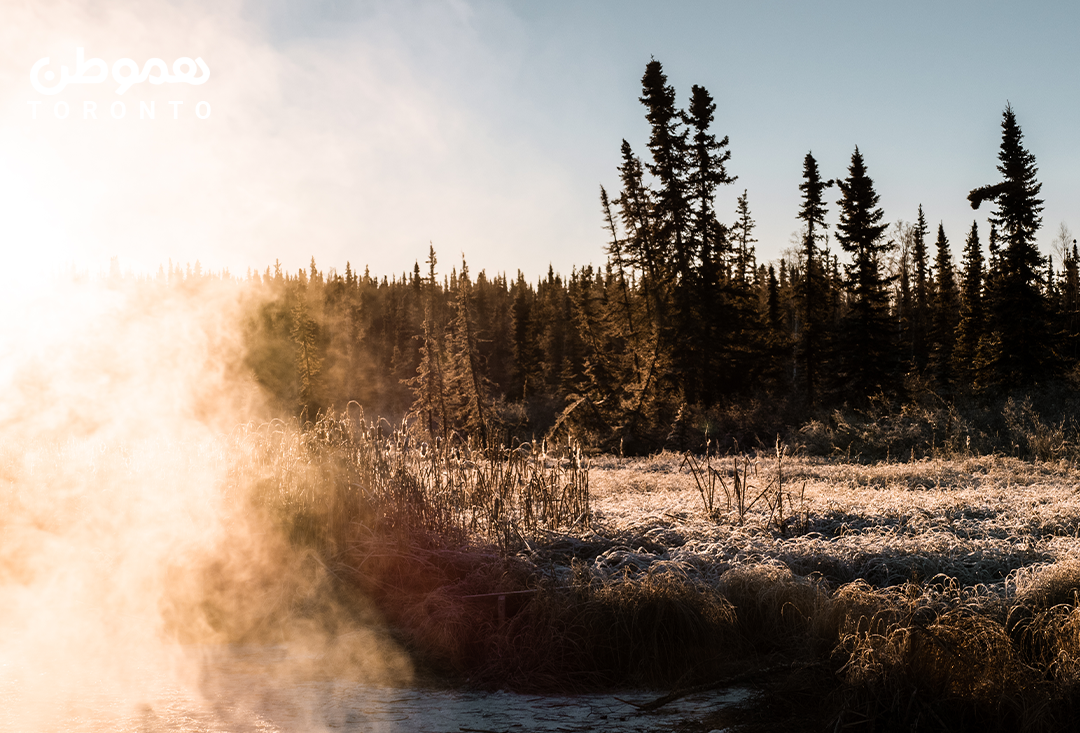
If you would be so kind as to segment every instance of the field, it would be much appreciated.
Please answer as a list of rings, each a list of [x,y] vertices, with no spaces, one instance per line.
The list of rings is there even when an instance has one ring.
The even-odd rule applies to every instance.
[[[8,443],[1,457],[4,543],[0,544],[7,680],[49,678],[40,696],[76,695],[92,681],[138,697],[138,678],[149,656],[198,677],[199,658],[176,658],[175,643],[206,650],[222,644],[280,644],[309,651],[306,674],[343,676],[388,685],[432,684],[548,693],[636,688],[655,691],[657,704],[697,689],[748,688],[760,692],[747,703],[686,724],[686,730],[907,730],[1055,730],[1069,722],[1080,683],[1080,470],[1068,462],[1033,462],[996,454],[867,464],[808,456],[782,445],[752,453],[707,456],[667,453],[646,457],[586,456],[574,445],[525,444],[487,453],[460,442],[429,445],[381,420],[366,421],[356,409],[304,426],[279,421],[175,440]]]
[[[707,457],[665,453],[645,458],[585,457],[573,446],[525,446],[486,456],[410,445],[404,434],[365,425],[357,442],[343,441],[347,418],[308,432],[316,445],[321,478],[284,488],[282,467],[298,460],[292,449],[264,454],[263,468],[279,488],[263,499],[286,510],[292,542],[313,548],[337,592],[369,604],[419,676],[468,686],[538,691],[605,689],[632,686],[678,691],[750,685],[764,694],[724,723],[776,730],[778,726],[879,729],[884,720],[931,729],[1045,730],[1067,721],[1080,677],[1080,505],[1075,494],[1080,472],[1067,462],[1030,462],[998,455],[869,464],[790,455],[784,446],[752,454]],[[785,722],[772,702],[802,696],[795,718]],[[345,484],[325,467],[347,453],[352,478]],[[356,503],[337,494],[344,485],[366,497]],[[563,508],[540,515],[538,506]]]
[[[722,592],[733,604],[737,624],[755,651],[773,662],[761,676],[749,659],[747,674],[732,673],[732,678],[756,680],[767,694],[738,722],[776,731],[791,708],[768,697],[795,695],[803,703],[788,724],[794,729],[964,729],[977,726],[999,730],[1053,729],[1066,723],[1075,691],[1080,632],[1076,592],[1080,589],[1078,473],[1072,465],[989,456],[864,465],[813,458],[787,458],[783,464],[788,519],[781,529],[775,507],[765,503],[742,518],[721,498],[719,510],[709,517],[692,473],[678,455],[664,455],[642,460],[599,459],[592,482],[598,527],[617,542],[593,562],[599,572],[674,572]],[[752,461],[760,486],[775,478],[778,460],[765,454]],[[713,460],[726,468],[726,484],[733,485],[735,459]]]

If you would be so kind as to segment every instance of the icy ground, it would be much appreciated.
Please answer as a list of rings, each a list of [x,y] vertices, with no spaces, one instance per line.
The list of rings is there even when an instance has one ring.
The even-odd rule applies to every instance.
[[[28,696],[16,686],[0,691],[0,731],[49,730],[94,733],[256,733],[344,731],[359,733],[576,732],[621,733],[674,730],[682,721],[698,720],[720,707],[737,702],[748,694],[742,690],[707,692],[677,700],[653,712],[641,713],[632,704],[652,701],[667,691],[626,691],[618,694],[540,695],[453,690],[420,687],[390,688],[326,677],[300,680],[288,673],[288,652],[282,647],[232,647],[227,655],[217,655],[202,668],[197,685],[181,685],[164,673],[142,689],[151,691],[140,698],[101,694],[87,688],[69,700],[40,699],[48,695]]]

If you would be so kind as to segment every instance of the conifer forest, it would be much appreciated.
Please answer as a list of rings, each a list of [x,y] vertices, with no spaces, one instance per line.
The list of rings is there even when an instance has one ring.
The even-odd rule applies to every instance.
[[[640,98],[652,133],[642,151],[623,140],[616,187],[599,189],[598,224],[606,234],[607,261],[531,280],[521,274],[475,272],[464,259],[449,261],[432,245],[428,259],[397,275],[333,269],[283,272],[279,264],[247,276],[264,291],[265,303],[248,324],[249,367],[282,411],[311,418],[354,402],[395,422],[405,418],[432,438],[469,437],[481,443],[567,434],[597,450],[630,454],[673,448],[768,444],[784,432],[834,433],[852,420],[893,424],[878,443],[897,440],[920,455],[951,442],[993,451],[1009,440],[1001,406],[1038,424],[1070,423],[1061,407],[1073,390],[1080,361],[1080,272],[1075,241],[1063,224],[1054,241],[1055,256],[1042,256],[1035,241],[1043,220],[1036,161],[1026,147],[1015,111],[1006,106],[1000,121],[999,180],[970,190],[971,228],[953,233],[932,224],[933,203],[886,217],[875,189],[873,163],[855,146],[848,162],[828,161],[829,180],[811,151],[803,159],[798,212],[799,242],[772,263],[758,260],[750,192],[743,190],[732,213],[715,209],[716,191],[739,183],[730,170],[731,145],[714,130],[716,102],[705,88],[694,86],[683,109],[658,60],[647,64]],[[167,281],[184,281],[186,274],[170,266]]]

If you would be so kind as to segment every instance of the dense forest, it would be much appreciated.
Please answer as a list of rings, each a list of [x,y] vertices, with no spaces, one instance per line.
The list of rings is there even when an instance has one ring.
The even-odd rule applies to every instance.
[[[910,405],[924,405],[950,422],[940,439],[971,441],[970,409],[1001,417],[1003,400],[1016,412],[1015,395],[1031,414],[1031,394],[1070,394],[1080,359],[1080,255],[1064,224],[1054,240],[1059,260],[1042,256],[1035,242],[1043,210],[1034,156],[1027,150],[1013,109],[1005,107],[997,168],[1003,180],[970,191],[972,209],[991,203],[989,222],[955,234],[929,224],[922,208],[888,225],[865,160],[856,146],[843,179],[824,179],[811,152],[803,160],[799,244],[772,263],[758,263],[750,199],[744,190],[730,219],[716,208],[716,191],[737,181],[728,171],[729,141],[712,133],[716,104],[707,90],[694,85],[687,108],[681,110],[659,62],[652,60],[642,79],[642,98],[651,131],[644,158],[622,141],[618,194],[600,188],[600,214],[608,235],[606,263],[540,277],[472,274],[465,261],[441,268],[433,247],[426,262],[396,277],[317,268],[284,273],[279,265],[247,276],[262,292],[262,305],[247,325],[248,367],[282,410],[309,417],[356,401],[369,413],[409,422],[428,437],[470,436],[480,443],[565,433],[601,449],[631,452],[752,441],[849,414],[911,415]],[[963,238],[962,260],[954,263],[950,238]],[[199,277],[169,266],[168,282]]]

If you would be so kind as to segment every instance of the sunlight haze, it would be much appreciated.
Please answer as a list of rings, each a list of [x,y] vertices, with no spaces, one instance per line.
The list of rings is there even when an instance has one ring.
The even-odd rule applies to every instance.
[[[559,272],[604,261],[605,236],[597,197],[600,185],[616,191],[620,139],[645,153],[648,129],[638,97],[645,62],[660,59],[683,106],[694,83],[708,87],[717,101],[716,133],[730,136],[732,184],[718,193],[719,218],[733,221],[735,198],[746,188],[757,229],[759,261],[777,258],[795,230],[801,158],[812,149],[826,176],[842,176],[855,145],[863,151],[888,221],[913,220],[921,202],[931,223],[942,221],[955,248],[975,217],[965,199],[968,190],[993,180],[1000,112],[1011,101],[1039,166],[1046,207],[1040,240],[1045,252],[1059,222],[1072,223],[1079,149],[1073,129],[1079,111],[1071,88],[1079,54],[1069,35],[1079,12],[1067,4],[928,3],[870,7],[860,3],[671,3],[660,9],[645,3],[542,4],[519,2],[284,3],[176,2],[90,4],[63,1],[5,4],[0,13],[4,50],[0,56],[0,181],[5,244],[20,272],[67,266],[104,272],[115,255],[123,269],[151,274],[169,261],[240,274],[281,261],[288,271],[307,266],[312,255],[322,268],[369,267],[374,275],[397,275],[424,260],[430,241],[445,264],[466,257],[475,269],[540,276],[550,263]],[[113,83],[69,87],[53,98],[37,93],[30,84],[30,68],[42,57],[73,66],[76,47],[101,60],[203,58],[212,74],[204,86],[136,84],[120,97]],[[124,119],[112,120],[108,107],[119,99],[129,107]],[[139,119],[139,103],[156,102],[156,119]],[[86,101],[96,103],[98,119],[82,119]],[[71,105],[67,119],[55,119],[54,103]],[[193,114],[200,100],[210,104],[206,120]]]

